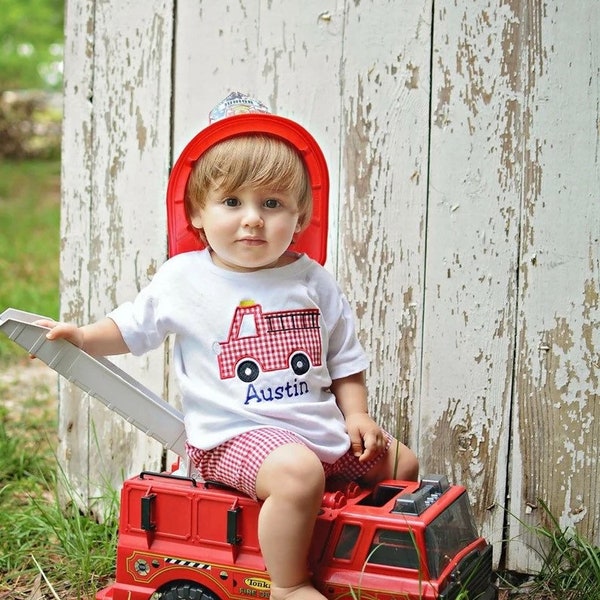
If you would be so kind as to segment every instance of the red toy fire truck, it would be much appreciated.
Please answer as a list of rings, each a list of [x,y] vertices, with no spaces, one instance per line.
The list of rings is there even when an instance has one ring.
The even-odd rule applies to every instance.
[[[497,596],[492,581],[492,550],[475,528],[465,488],[449,484],[445,476],[428,476],[417,482],[387,480],[368,490],[349,483],[339,487],[329,483],[315,529],[309,558],[315,586],[330,600],[470,599],[489,600]],[[168,473],[143,473],[124,482],[122,490],[115,584],[97,593],[97,600],[243,600],[270,597],[270,581],[258,544],[257,525],[260,503],[238,492],[195,478],[185,470]],[[9,308],[0,315],[0,329],[22,347],[181,457],[186,457],[183,415],[110,362],[89,356],[64,340],[47,341],[45,329],[33,323],[42,317]],[[325,161],[315,140],[298,124],[276,116],[248,114],[225,118],[210,125],[188,144],[172,170],[167,197],[170,255],[199,248],[202,243],[188,225],[184,208],[185,187],[193,164],[211,145],[229,137],[253,132],[280,137],[297,148],[310,174],[314,207],[312,221],[294,247],[323,263],[326,253],[328,176]],[[250,383],[263,371],[289,367],[299,376],[312,364],[320,364],[322,354],[318,332],[318,312],[309,310],[263,314],[260,306],[249,302],[236,310],[227,340],[216,347],[222,377],[238,377]],[[264,338],[276,336],[282,349],[272,356],[264,350]]]
[[[384,481],[371,490],[351,486],[326,492],[316,526],[310,556],[314,580],[322,593],[329,599],[367,598],[380,600],[417,599],[493,598],[495,594],[490,582],[492,562],[491,547],[478,535],[474,526],[465,489],[459,486],[450,486],[444,476],[431,476],[419,482]],[[269,598],[270,581],[260,552],[257,534],[259,503],[231,490],[192,479],[166,474],[144,473],[126,482],[122,492],[116,582],[98,594],[98,600],[140,600],[149,598],[219,600]]]

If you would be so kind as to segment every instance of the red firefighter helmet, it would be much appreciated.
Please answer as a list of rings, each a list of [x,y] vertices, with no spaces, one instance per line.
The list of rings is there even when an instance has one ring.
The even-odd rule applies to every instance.
[[[313,202],[313,211],[309,225],[300,233],[293,247],[295,251],[304,252],[321,264],[325,263],[327,247],[328,203],[329,182],[327,165],[321,149],[310,133],[294,121],[269,113],[263,104],[238,93],[232,93],[211,112],[211,124],[201,131],[188,143],[174,165],[169,178],[167,193],[168,244],[169,257],[184,252],[202,249],[204,245],[197,232],[190,224],[186,213],[184,201],[187,183],[194,164],[208,149],[220,142],[233,137],[255,133],[277,137],[290,144],[297,150],[304,162],[310,179]]]

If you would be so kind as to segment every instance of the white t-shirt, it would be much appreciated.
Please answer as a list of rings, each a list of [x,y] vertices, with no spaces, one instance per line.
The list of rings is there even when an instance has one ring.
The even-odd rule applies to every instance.
[[[323,462],[333,463],[349,449],[349,440],[342,415],[329,388],[331,381],[366,370],[367,358],[356,336],[352,314],[347,301],[333,278],[321,265],[304,255],[286,266],[243,273],[223,269],[215,265],[208,250],[180,254],[167,261],[133,302],[125,303],[108,315],[117,325],[130,351],[137,355],[159,346],[169,334],[175,334],[174,367],[180,385],[187,436],[190,444],[206,451],[252,428],[277,427],[298,433]]]

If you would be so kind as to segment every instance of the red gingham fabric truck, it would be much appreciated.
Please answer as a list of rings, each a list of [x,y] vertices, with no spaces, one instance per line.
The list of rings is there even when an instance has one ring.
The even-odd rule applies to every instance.
[[[311,365],[319,366],[321,362],[321,340],[319,326],[319,309],[307,309],[291,310],[263,313],[261,305],[248,301],[236,308],[227,340],[219,344],[218,353],[218,361],[221,378],[226,379],[237,375],[243,382],[253,382],[261,371],[281,370],[290,367],[297,376],[306,373]]]

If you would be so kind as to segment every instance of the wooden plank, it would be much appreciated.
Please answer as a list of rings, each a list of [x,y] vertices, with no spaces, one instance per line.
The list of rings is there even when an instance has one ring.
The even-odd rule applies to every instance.
[[[67,64],[73,59],[73,67],[66,75],[66,130],[64,178],[62,314],[64,318],[82,323],[99,318],[118,304],[133,297],[149,280],[165,256],[166,242],[164,207],[170,140],[171,61],[173,6],[170,0],[156,0],[144,6],[118,2],[69,3],[67,14]],[[162,460],[162,449],[102,407],[88,403],[81,393],[67,386],[61,394],[61,452],[66,461],[65,471],[80,481],[84,497],[98,494],[96,487],[103,479],[118,485],[124,476],[145,468],[159,468]],[[160,394],[163,390],[163,351],[158,351],[141,359],[128,357],[117,361],[122,368]],[[85,412],[80,413],[77,403],[85,403]],[[70,206],[74,197],[78,205]]]
[[[391,1],[385,2],[366,1],[346,4],[341,101],[342,132],[341,149],[342,153],[341,198],[339,204],[339,279],[355,310],[362,341],[370,354],[371,364],[368,376],[371,409],[377,420],[401,440],[417,448],[418,430],[412,426],[419,394],[424,252],[427,193],[428,127],[431,1],[400,3]]]
[[[183,149],[186,143],[200,130],[208,124],[208,114],[217,102],[224,98],[232,91],[254,92],[256,76],[256,50],[257,24],[259,20],[259,2],[238,2],[231,0],[216,2],[202,0],[198,2],[180,2],[177,6],[175,30],[175,60],[173,98],[173,162]]]
[[[65,57],[63,102],[64,114],[62,145],[60,291],[61,307],[61,320],[83,324],[89,320],[89,275],[88,262],[89,248],[90,188],[93,166],[92,154],[89,150],[91,142],[91,121],[93,89],[93,38],[87,34],[93,26],[94,0],[85,2],[67,2],[65,16]],[[73,431],[85,438],[89,420],[90,400],[84,398],[78,389],[64,380],[59,380],[58,459],[72,487],[80,493],[86,502],[90,495],[88,485],[87,454],[73,448],[78,446]]]
[[[548,1],[542,8],[536,2],[522,2],[517,16],[523,27],[510,40],[521,53],[524,98],[522,120],[523,186],[515,392],[515,407],[512,426],[513,442],[508,555],[507,567],[524,572],[538,569],[541,561],[529,546],[537,543],[527,528],[549,523],[539,500],[544,501],[563,528],[572,528],[597,546],[600,542],[600,420],[599,385],[600,317],[598,309],[600,266],[599,244],[600,230],[600,188],[598,110],[600,103],[599,41],[600,6],[593,2],[569,3]]]
[[[337,207],[342,200],[340,196],[340,172],[339,159],[340,137],[340,67],[343,57],[343,7],[334,0],[311,0],[296,4],[280,0],[276,2],[261,2],[260,23],[258,41],[258,95],[266,99],[274,112],[292,119],[305,126],[318,142],[326,158],[330,177],[329,208],[330,212],[328,258],[328,264],[334,271],[339,249],[336,238],[337,227]]]
[[[506,36],[517,20],[507,5],[485,0],[473,2],[435,2],[433,29],[431,143],[423,340],[423,379],[419,409],[422,470],[443,472],[469,489],[477,522],[483,525],[483,533],[493,544],[496,564],[502,548],[513,366],[519,232],[520,168],[518,150],[520,139],[517,91],[515,87],[513,57]]]

